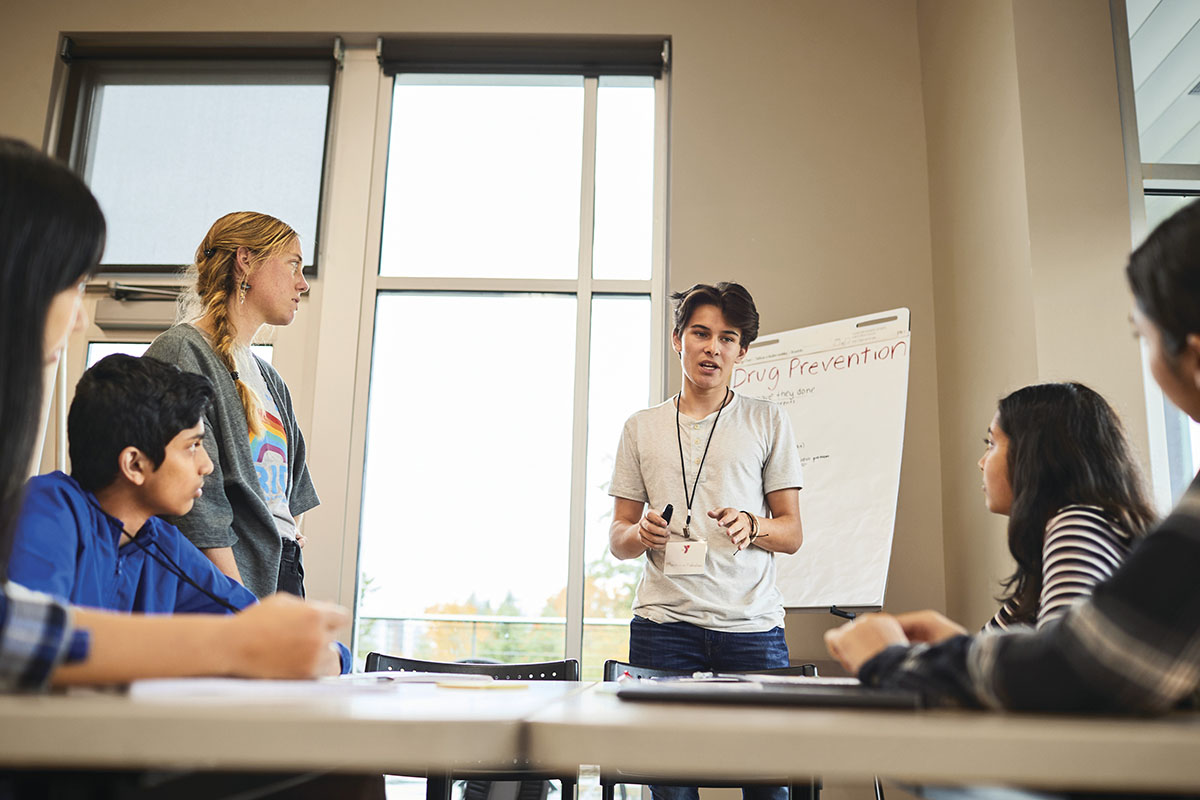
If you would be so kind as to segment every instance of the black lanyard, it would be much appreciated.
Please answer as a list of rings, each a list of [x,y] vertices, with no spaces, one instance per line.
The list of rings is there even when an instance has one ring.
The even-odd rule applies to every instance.
[[[684,538],[690,538],[690,525],[692,506],[698,487],[700,477],[719,417],[725,406],[728,402],[731,390],[726,386],[726,392],[711,429],[705,447],[693,484],[691,493],[689,496],[686,480],[686,469],[682,446],[682,437],[680,431],[680,408],[681,394],[676,397],[676,430],[679,449],[681,469],[687,512],[683,533]]]

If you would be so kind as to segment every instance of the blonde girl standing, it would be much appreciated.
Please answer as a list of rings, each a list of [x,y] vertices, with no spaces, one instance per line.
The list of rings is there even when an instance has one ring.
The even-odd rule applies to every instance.
[[[296,422],[289,390],[277,371],[249,350],[262,325],[289,325],[297,315],[301,295],[310,288],[302,273],[303,259],[299,238],[290,226],[266,213],[238,212],[223,216],[214,223],[195,252],[195,283],[182,304],[181,322],[159,336],[145,354],[207,376],[217,389],[217,398],[206,419],[208,450],[215,467],[191,513],[172,521],[226,574],[238,580],[260,598],[281,590],[304,597],[301,551],[305,541],[298,528],[299,516],[319,503],[306,463],[304,439]]]

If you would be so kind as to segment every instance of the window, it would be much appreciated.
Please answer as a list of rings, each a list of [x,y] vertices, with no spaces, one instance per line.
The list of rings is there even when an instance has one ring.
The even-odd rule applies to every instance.
[[[1200,57],[1200,6],[1128,0],[1124,15],[1113,15],[1118,56],[1123,62],[1119,71],[1127,168],[1130,174],[1133,236],[1136,245],[1158,224],[1200,194],[1200,77],[1196,74]],[[1151,446],[1159,506],[1173,505],[1200,467],[1200,428],[1154,388],[1148,413],[1152,423]]]
[[[108,239],[101,270],[108,272],[172,272],[192,260],[197,244],[214,219],[235,210],[254,210],[269,213],[293,225],[302,239],[307,265],[314,265],[332,74],[332,44],[314,45],[302,59],[246,61],[247,52],[262,54],[263,48],[221,50],[221,60],[199,60],[191,49],[176,49],[165,59],[159,47],[147,59],[144,46],[98,48],[66,41],[71,66],[70,103],[58,149],[82,174],[100,202],[108,223]]]
[[[625,656],[636,564],[618,564],[606,552],[612,502],[606,491],[624,418],[662,393],[662,303],[664,277],[661,222],[666,109],[658,43],[658,67],[646,75],[548,72],[525,63],[484,71],[438,71],[433,67],[395,70],[383,192],[378,274],[368,276],[366,320],[373,348],[359,360],[370,373],[360,531],[357,648],[447,661],[470,657],[517,661],[581,658],[585,676],[598,678],[604,658]]]

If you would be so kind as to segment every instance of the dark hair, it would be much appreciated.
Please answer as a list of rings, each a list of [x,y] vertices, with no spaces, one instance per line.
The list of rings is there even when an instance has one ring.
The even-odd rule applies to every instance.
[[[69,169],[22,142],[0,136],[0,377],[0,528],[0,565],[6,564],[11,546],[11,538],[36,443],[43,404],[44,338],[48,311],[55,296],[94,273],[104,246],[105,222],[98,203],[84,183]]]
[[[1160,330],[1166,355],[1173,358],[1183,350],[1188,334],[1200,332],[1200,201],[1194,201],[1178,211],[1159,225],[1143,243],[1131,254],[1126,273],[1131,290],[1141,311]]]
[[[115,353],[105,358],[84,373],[77,385],[68,416],[68,430],[72,475],[84,489],[95,491],[109,486],[118,477],[118,455],[127,447],[135,447],[147,456],[156,468],[162,464],[167,446],[180,432],[195,426],[213,402],[215,392],[209,379],[199,374],[183,372],[176,366],[148,357],[139,358]]]
[[[1007,465],[1012,497],[1008,528],[1008,547],[1018,566],[1004,584],[1007,594],[1001,601],[1014,600],[1018,622],[1036,623],[1042,585],[1042,554],[1047,522],[1063,507],[1076,504],[1099,507],[1110,520],[1136,537],[1143,535],[1156,518],[1144,490],[1141,473],[1133,457],[1118,416],[1101,395],[1080,383],[1048,383],[1023,387],[998,402],[998,425],[1008,438]]]
[[[707,284],[696,284],[684,291],[670,294],[674,305],[674,335],[681,336],[694,311],[703,304],[717,307],[728,322],[741,332],[740,346],[746,348],[757,338],[759,327],[759,316],[753,299],[748,291],[739,284],[731,282],[720,282],[714,286]]]

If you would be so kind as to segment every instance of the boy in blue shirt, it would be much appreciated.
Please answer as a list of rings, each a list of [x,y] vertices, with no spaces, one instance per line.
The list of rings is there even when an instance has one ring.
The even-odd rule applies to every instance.
[[[28,588],[66,597],[75,605],[118,611],[149,613],[232,613],[258,602],[252,592],[225,575],[173,526],[157,515],[184,515],[190,510],[213,466],[203,444],[205,433],[204,415],[215,395],[208,379],[154,359],[113,354],[90,368],[79,381],[67,420],[72,475],[56,472],[31,478],[17,524],[8,577]],[[327,672],[349,672],[349,651],[339,643],[336,663],[331,652]]]

